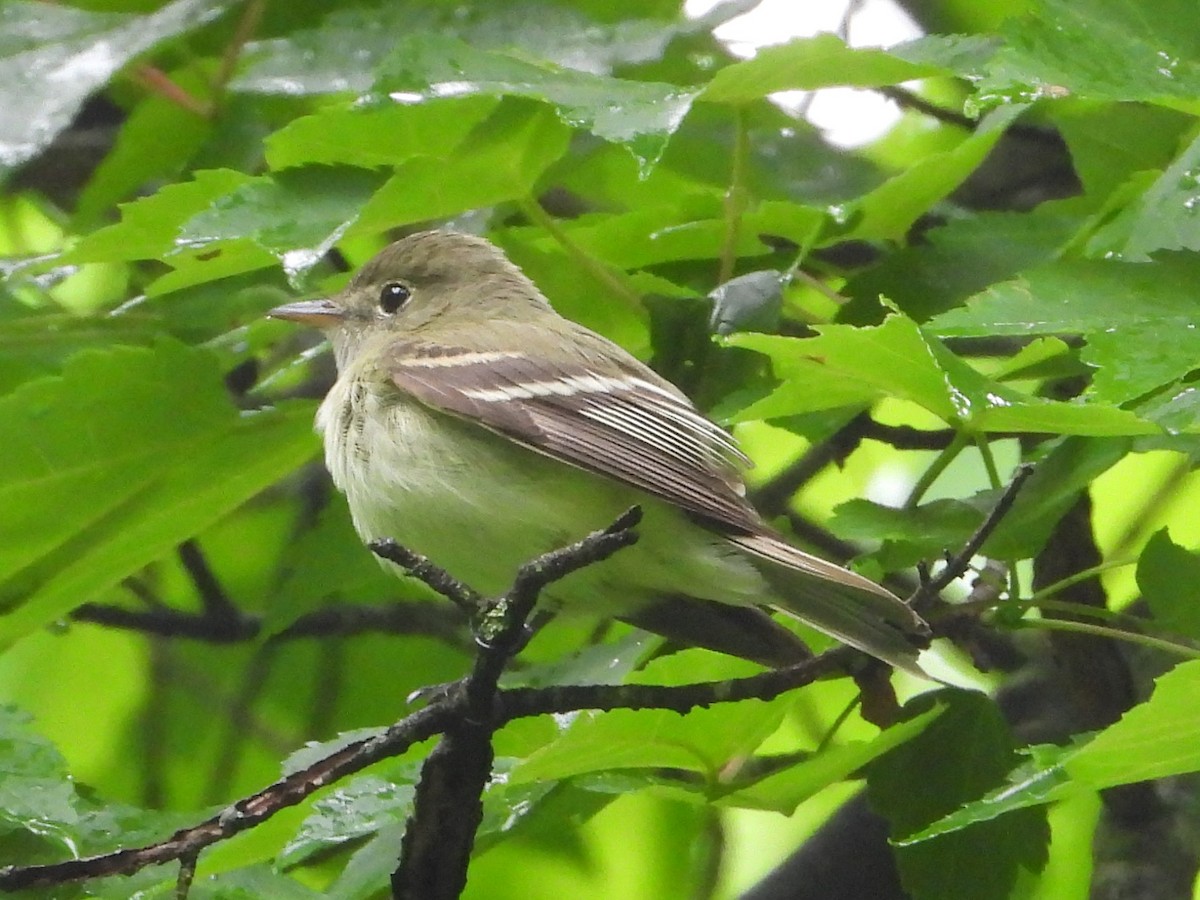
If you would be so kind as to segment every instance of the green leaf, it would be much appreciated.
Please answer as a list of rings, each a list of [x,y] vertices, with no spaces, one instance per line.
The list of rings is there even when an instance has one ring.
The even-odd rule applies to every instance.
[[[711,259],[719,256],[729,226],[720,216],[720,201],[714,196],[699,193],[682,206],[646,206],[628,213],[587,215],[563,226],[563,231],[577,247],[620,269],[636,269],[668,262]],[[748,220],[734,249],[737,254],[761,255],[767,248],[756,238],[754,226]],[[527,233],[528,246],[544,251],[555,249],[558,243],[553,237],[539,230]]]
[[[1040,0],[1026,16],[1011,20],[1002,28],[1006,43],[977,87],[979,103],[1010,102],[1014,96],[1032,99],[1047,91],[1057,96],[1067,91],[1077,96],[1110,100],[1190,101],[1200,94],[1200,46],[1195,38],[1200,32],[1200,11],[1191,0],[1161,0],[1150,5],[1134,0],[1095,0],[1084,5],[1066,0]]]
[[[131,314],[116,316],[83,316],[51,309],[35,309],[0,299],[0,394],[7,393],[31,378],[58,373],[65,359],[81,350],[99,345],[120,344],[148,344],[160,336],[158,323],[150,316]]]
[[[5,101],[0,107],[0,169],[10,169],[34,156],[70,123],[84,101],[132,59],[168,39],[212,21],[230,5],[229,0],[174,0],[148,16],[90,12],[67,6],[12,0],[0,6],[0,84],[5,85]]]
[[[214,129],[211,120],[160,95],[152,95],[136,105],[122,124],[113,148],[100,163],[77,200],[75,220],[93,227],[105,221],[113,205],[136,194],[156,179],[177,177],[184,166]],[[202,72],[193,69],[170,73],[171,80],[185,90],[199,95],[209,88]]]
[[[782,417],[852,405],[866,405],[888,394],[913,400],[947,418],[954,418],[954,410],[947,398],[942,375],[933,363],[927,348],[911,323],[893,315],[878,327],[859,329],[839,325],[821,327],[816,338],[801,339],[769,335],[737,334],[725,339],[727,345],[749,349],[766,355],[771,361],[775,376],[783,381],[771,395],[745,409],[735,419],[739,421]]]
[[[1156,620],[1165,628],[1194,639],[1200,639],[1200,555],[1173,542],[1165,527],[1152,536],[1143,550],[1137,564],[1137,583]]]
[[[1062,765],[1063,760],[1076,752],[1077,746],[1062,747],[1047,745],[1020,749],[1016,752],[1029,755],[1030,759],[1007,774],[1005,784],[991,791],[981,798],[967,804],[923,829],[897,842],[900,846],[907,846],[995,819],[1007,813],[1059,800],[1078,790],[1071,783]]]
[[[420,102],[438,97],[476,94],[523,97],[552,104],[565,123],[627,148],[648,171],[657,161],[688,110],[696,93],[669,84],[618,79],[530,61],[505,54],[478,49],[450,36],[424,34],[402,38],[382,69],[373,89],[397,102]]]
[[[1178,385],[1158,396],[1151,398],[1137,407],[1138,414],[1157,424],[1170,434],[1175,435],[1200,431],[1200,389],[1184,385]]]
[[[1078,793],[1193,772],[1200,768],[1200,722],[1195,713],[1195,693],[1200,683],[1200,660],[1180,664],[1157,680],[1151,699],[1130,709],[1118,722],[1094,736],[1067,747],[1037,747],[1028,749],[1031,759],[1009,772],[1006,784],[905,838],[902,843],[916,843],[1024,808],[1041,805]]]
[[[817,337],[803,339],[744,334],[727,339],[727,344],[752,349],[770,356],[776,376],[784,381],[771,395],[743,410],[737,419],[775,418],[849,405],[865,405],[887,396],[917,403],[951,425],[975,432],[1008,431],[1108,435],[1157,433],[1157,428],[1130,412],[1102,404],[1089,405],[1048,401],[986,378],[905,317],[893,314],[880,326],[864,328],[836,325],[817,327]]]
[[[1084,742],[1068,746],[1044,746],[1026,751],[1032,758],[1008,774],[1006,784],[902,840],[900,844],[913,844],[1018,810],[1053,802],[1081,791],[1092,791],[1193,772],[1200,767],[1200,718],[1195,709],[1195,691],[1200,682],[1200,661],[1185,662],[1157,679],[1151,700],[1138,704],[1113,725]]]
[[[86,351],[69,360],[61,376],[30,382],[0,401],[0,433],[7,449],[7,463],[0,477],[0,504],[5,508],[0,545],[0,591],[8,601],[8,613],[0,618],[0,643],[7,643],[55,619],[173,549],[180,542],[202,530],[311,457],[314,451],[308,405],[241,415],[230,404],[210,353],[164,342],[152,350],[128,348]]]
[[[467,210],[528,198],[545,169],[564,153],[571,133],[546,106],[522,100],[506,100],[457,147],[443,149],[443,155],[420,156],[405,162],[366,205],[354,230],[372,233],[398,225],[455,215]]]
[[[354,855],[339,880],[335,896],[345,896],[351,884],[370,885],[375,890],[396,867],[397,847],[412,811],[416,783],[421,774],[417,765],[406,763],[392,766],[385,774],[369,774],[355,777],[312,804],[312,810],[275,860],[281,867],[292,867],[332,848],[369,837],[374,838]],[[510,785],[506,776],[515,762],[510,759],[498,758],[493,765],[494,777],[490,780],[483,795],[483,817],[476,834],[476,850],[481,852],[499,836],[516,828],[553,789],[552,785]]]
[[[192,181],[168,185],[152,195],[121,206],[122,222],[89,233],[63,255],[62,260],[66,263],[150,259],[168,256],[176,247],[176,239],[184,223],[207,208],[219,198],[254,180],[251,176],[229,169],[195,171]]]
[[[1192,117],[1167,108],[1137,103],[1106,103],[1068,100],[1054,103],[1053,122],[1070,149],[1072,165],[1088,193],[1097,198],[1106,197],[1135,173],[1165,168],[1174,159],[1194,122]]]
[[[1196,327],[1191,285],[1200,279],[1200,258],[1187,254],[1165,255],[1153,265],[1103,260],[1064,260],[1048,264],[991,287],[972,298],[964,308],[947,311],[930,322],[931,330],[943,336],[1058,334],[1082,334],[1089,340],[1081,358],[1097,369],[1090,394],[1102,400],[1118,402],[1134,398],[1192,371],[1200,358],[1200,332]]]
[[[295,286],[302,286],[305,274],[324,258],[329,249],[354,225],[364,205],[385,180],[383,175],[356,168],[314,166],[285,170],[275,175],[252,178],[223,170],[198,173],[193,183],[171,186],[146,199],[123,207],[123,222],[91,234],[65,256],[69,260],[160,258],[174,269],[155,281],[146,292],[152,297],[278,264]]]
[[[1149,700],[1132,708],[1116,723],[1105,729],[1063,763],[1068,775],[1075,781],[1096,789],[1172,776],[1200,770],[1200,718],[1197,714],[1195,698],[1200,687],[1200,660],[1183,663],[1156,679],[1154,691]]]
[[[313,803],[313,811],[303,822],[299,831],[280,852],[277,863],[285,867],[296,865],[317,852],[372,834],[389,825],[402,825],[411,812],[414,793],[414,777],[399,783],[373,774],[356,777]]]
[[[0,706],[0,759],[4,760],[0,772],[0,834],[7,835],[14,831],[28,832],[56,844],[60,851],[73,851],[74,831],[79,822],[75,788],[67,776],[65,761],[53,745],[29,730],[29,716],[10,706]]]
[[[805,90],[838,85],[874,88],[943,73],[937,66],[907,61],[878,49],[853,49],[832,33],[761,48],[752,59],[726,66],[715,75],[701,94],[700,99],[711,102],[739,104],[762,98],[772,93],[787,90]]]
[[[232,84],[233,90],[293,96],[348,92],[363,93],[370,88],[382,63],[406,39],[415,43],[445,41],[451,33],[468,46],[488,51],[512,51],[516,58],[537,59],[595,74],[609,74],[615,67],[656,61],[673,38],[713,28],[710,15],[699,21],[675,15],[673,22],[654,17],[643,2],[610,24],[559,3],[515,2],[501,5],[468,5],[442,8],[420,3],[392,3],[365,8],[333,9],[317,26],[292,32],[287,37],[254,42],[246,48],[247,63]],[[614,7],[606,2],[605,18],[613,18]],[[353,54],[344,53],[344,47],[354,47]]]
[[[845,224],[841,239],[878,240],[882,239],[901,240],[919,217],[957,188],[984,160],[1007,129],[1024,110],[1021,106],[1013,104],[996,110],[984,118],[976,129],[951,150],[928,155],[854,202],[836,208],[835,213]]]
[[[894,838],[903,838],[915,833],[996,785],[1014,765],[1014,742],[998,709],[990,699],[976,693],[940,691],[949,708],[918,736],[875,762],[868,771],[868,795],[871,805],[887,818]],[[966,900],[1001,900],[1008,897],[1020,871],[1036,872],[1045,864],[1049,834],[1043,810],[1033,809],[1013,813],[1000,822],[984,822],[971,828],[898,849],[897,857],[905,889],[915,898],[962,898]],[[987,878],[979,878],[979,860],[987,858]]]
[[[1116,255],[1132,262],[1147,261],[1151,252],[1159,250],[1200,250],[1200,134],[1192,142],[1139,198],[1114,219],[1094,234],[1087,247],[1089,254],[1097,256]]]
[[[322,892],[318,892],[274,870],[272,866],[265,864],[255,864],[232,871],[221,872],[194,884],[187,895],[195,900],[256,900],[268,896],[274,900],[315,900],[329,896]],[[175,880],[164,878],[163,890],[168,889]]]
[[[1000,38],[994,34],[959,34],[931,33],[909,41],[890,47],[889,54],[914,63],[937,66],[967,77],[977,77],[1002,44]],[[985,10],[1000,18],[1008,17],[1001,4]]]
[[[182,224],[174,241],[181,251],[168,259],[177,271],[157,282],[154,290],[161,293],[213,278],[206,269],[216,266],[221,277],[258,266],[264,257],[255,247],[267,252],[266,260],[278,260],[293,283],[316,264],[356,221],[363,206],[383,182],[383,176],[353,168],[315,166],[283,171],[272,177],[264,176],[236,187]],[[245,266],[240,262],[246,240],[254,243],[245,253]],[[230,270],[230,257],[239,260]]]
[[[97,798],[81,791],[68,773],[65,759],[49,741],[31,731],[29,715],[11,706],[0,706],[0,815],[0,860],[29,863],[58,861],[159,839],[181,824],[179,816],[154,813],[114,803],[103,803]],[[20,857],[12,855],[13,848],[20,848]]]
[[[806,760],[793,763],[783,770],[725,794],[718,802],[723,806],[773,810],[786,815],[792,815],[799,805],[830,786],[854,777],[871,762],[918,736],[943,713],[944,707],[934,704],[930,709],[885,729],[872,740],[850,742],[825,748]]]
[[[916,321],[923,321],[961,303],[996,282],[1015,277],[1020,272],[1051,261],[1081,226],[1082,218],[1059,203],[1045,203],[1030,213],[993,212],[958,218],[926,232],[920,242],[913,242],[881,259],[880,263],[852,277],[841,293],[854,299],[841,313],[838,320],[853,325],[879,321],[881,294]]]
[[[959,500],[935,500],[911,510],[888,507],[863,499],[855,499],[839,505],[827,526],[835,535],[850,541],[885,541],[890,544],[889,559],[903,547],[903,554],[910,564],[918,560],[938,558],[945,550],[961,546],[983,520],[984,513],[974,506]]]
[[[267,161],[274,170],[303,165],[346,165],[373,168],[398,165],[414,157],[440,155],[460,145],[467,135],[497,107],[497,98],[485,96],[467,96],[412,104],[324,109],[314,114],[295,119],[267,139],[265,143]]]

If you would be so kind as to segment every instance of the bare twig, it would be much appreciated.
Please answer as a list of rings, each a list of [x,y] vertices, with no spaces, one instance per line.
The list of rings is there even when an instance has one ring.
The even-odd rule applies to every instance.
[[[179,545],[177,552],[181,563],[199,594],[203,608],[207,616],[214,620],[222,620],[237,621],[240,612],[233,603],[213,571],[195,539],[188,539]]]
[[[965,574],[973,558],[1011,509],[1024,482],[1032,475],[1034,468],[1029,464],[1023,464],[1016,469],[1010,481],[992,509],[960,551],[947,561],[945,568],[934,578],[924,580],[910,599],[909,604],[919,609],[935,597],[955,580]]]
[[[367,633],[409,634],[435,637],[453,646],[466,647],[463,627],[465,620],[456,608],[442,604],[393,600],[376,605],[356,604],[334,605],[317,609],[298,618],[290,625],[267,639],[275,642],[307,638],[347,637]],[[168,637],[185,638],[223,644],[255,641],[261,635],[264,623],[260,616],[239,612],[235,620],[217,619],[205,613],[197,614],[161,606],[146,610],[133,610],[117,605],[86,603],[74,610],[70,617],[74,621]]]
[[[830,464],[841,464],[857,449],[864,437],[871,419],[868,412],[862,412],[851,419],[826,439],[813,445],[794,462],[754,493],[753,500],[756,507],[769,517],[782,513],[795,493]]]
[[[438,567],[425,557],[389,539],[370,542],[368,548],[378,556],[402,568],[411,576],[421,581],[435,591],[448,599],[469,616],[474,617],[485,604],[484,598],[472,588]]]

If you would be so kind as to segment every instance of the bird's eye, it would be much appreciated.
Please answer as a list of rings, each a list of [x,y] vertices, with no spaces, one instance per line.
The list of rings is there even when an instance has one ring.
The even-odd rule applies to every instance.
[[[379,300],[379,305],[385,314],[394,314],[410,297],[410,289],[405,285],[398,282],[388,282],[381,289]]]

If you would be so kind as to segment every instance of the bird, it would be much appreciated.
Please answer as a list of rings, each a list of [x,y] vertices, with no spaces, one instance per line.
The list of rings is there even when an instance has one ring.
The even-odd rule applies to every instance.
[[[503,593],[522,563],[602,527],[636,504],[644,510],[636,545],[547,587],[540,601],[549,611],[613,616],[675,639],[774,666],[790,665],[811,655],[802,640],[766,613],[771,608],[891,665],[922,675],[917,656],[928,643],[928,626],[892,592],[859,574],[801,550],[768,525],[747,499],[743,474],[750,463],[732,435],[701,414],[681,391],[619,345],[556,312],[539,288],[497,246],[482,237],[446,230],[416,232],[383,248],[333,296],[291,302],[268,311],[270,316],[318,327],[331,342],[339,374],[315,415],[328,470],[347,500],[355,529],[364,542],[393,538],[489,597]]]

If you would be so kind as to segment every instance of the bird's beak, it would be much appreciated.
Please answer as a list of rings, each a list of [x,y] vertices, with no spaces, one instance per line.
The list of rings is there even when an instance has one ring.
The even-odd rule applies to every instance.
[[[268,311],[267,316],[298,322],[321,329],[327,329],[335,326],[344,319],[344,313],[328,297],[319,299],[298,301],[273,308]]]

